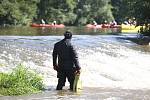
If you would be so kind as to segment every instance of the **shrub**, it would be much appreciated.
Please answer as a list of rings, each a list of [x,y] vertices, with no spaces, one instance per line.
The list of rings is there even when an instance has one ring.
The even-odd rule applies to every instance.
[[[142,34],[146,36],[150,36],[150,25],[146,25],[148,26],[143,27],[145,28],[141,27],[140,32]]]
[[[21,64],[17,66],[12,72],[7,74],[3,73],[0,73],[0,95],[18,95],[27,94],[40,92],[44,87],[42,80],[42,77],[38,75],[38,74],[34,72],[29,70],[22,65]]]

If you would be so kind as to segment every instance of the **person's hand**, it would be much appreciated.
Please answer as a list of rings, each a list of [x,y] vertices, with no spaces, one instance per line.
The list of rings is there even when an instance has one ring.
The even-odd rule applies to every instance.
[[[53,69],[57,71],[58,69],[58,65],[53,65]]]
[[[78,74],[79,75],[80,74],[80,70],[76,70],[75,72],[76,76]]]

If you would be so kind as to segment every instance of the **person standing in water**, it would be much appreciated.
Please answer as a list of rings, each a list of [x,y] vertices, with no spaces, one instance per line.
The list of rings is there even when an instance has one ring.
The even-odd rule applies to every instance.
[[[81,68],[79,64],[77,53],[74,47],[71,43],[72,36],[72,32],[68,31],[67,30],[64,34],[64,39],[63,39],[55,44],[54,47],[53,52],[52,56],[53,54],[53,67],[55,71],[56,69],[57,73],[58,83],[56,89],[57,90],[62,90],[63,86],[65,86],[66,78],[67,78],[70,84],[70,90],[73,90],[73,85],[75,77],[75,73],[80,73],[80,70]]]

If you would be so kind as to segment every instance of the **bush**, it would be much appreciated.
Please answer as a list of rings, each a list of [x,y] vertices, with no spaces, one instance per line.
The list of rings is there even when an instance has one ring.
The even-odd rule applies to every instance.
[[[146,25],[145,27],[141,27],[140,32],[142,34],[145,36],[150,36],[150,25]]]
[[[0,73],[0,95],[18,95],[27,94],[40,92],[44,87],[42,80],[42,77],[41,77],[34,72],[29,70],[22,65],[17,66],[14,70],[12,70],[14,71],[8,74],[2,73]]]

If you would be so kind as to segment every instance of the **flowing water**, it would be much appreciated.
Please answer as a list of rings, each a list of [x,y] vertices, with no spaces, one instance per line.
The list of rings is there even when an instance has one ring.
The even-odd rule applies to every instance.
[[[44,93],[34,94],[29,96],[5,97],[0,97],[0,100],[47,100],[52,99],[65,100],[69,99],[78,100],[89,100],[93,99],[98,100],[149,100],[150,96],[150,79],[149,81],[150,73],[150,46],[141,46],[134,43],[126,39],[128,37],[134,38],[137,34],[129,34],[107,35],[102,34],[97,31],[92,33],[88,31],[84,32],[80,31],[79,33],[73,35],[72,42],[75,46],[77,50],[81,67],[82,67],[81,78],[83,86],[83,90],[78,94],[70,92],[67,88],[70,85],[66,81],[66,88],[62,91],[56,91],[55,89],[57,82],[56,73],[53,69],[52,62],[52,52],[54,44],[55,43],[63,38],[62,34],[65,30],[63,29],[59,31],[53,31],[60,34],[49,34],[42,36],[16,36],[8,34],[9,36],[2,34],[0,37],[0,72],[9,72],[17,65],[21,63],[30,68],[34,70],[40,74],[44,77],[44,82],[46,86],[46,90]],[[91,34],[86,34],[86,32],[89,33]],[[41,31],[39,33],[43,34]]]

